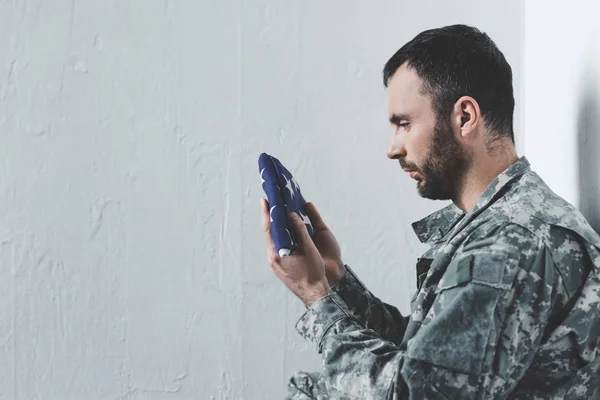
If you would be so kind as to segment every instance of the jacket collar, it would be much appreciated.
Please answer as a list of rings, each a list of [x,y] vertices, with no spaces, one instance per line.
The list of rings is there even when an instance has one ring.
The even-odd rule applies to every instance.
[[[412,223],[413,230],[422,243],[435,243],[445,236],[466,214],[453,203],[418,221]],[[530,164],[526,157],[523,156],[514,163],[503,172],[496,177],[487,187],[478,199],[472,211],[467,215],[463,224],[468,222],[480,211],[486,208],[500,196],[502,190],[506,185],[530,170]]]

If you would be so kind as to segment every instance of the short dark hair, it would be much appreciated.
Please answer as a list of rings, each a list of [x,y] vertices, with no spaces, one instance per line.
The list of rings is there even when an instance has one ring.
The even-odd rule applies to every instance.
[[[430,95],[438,118],[449,116],[455,102],[463,95],[471,96],[478,102],[492,141],[509,135],[514,144],[513,118],[514,102],[512,80],[512,70],[502,53],[487,34],[474,27],[460,24],[456,24],[421,32],[397,51],[384,66],[383,73],[384,86],[387,88],[389,81],[398,68],[406,62],[408,66],[413,67],[423,82],[422,93]]]

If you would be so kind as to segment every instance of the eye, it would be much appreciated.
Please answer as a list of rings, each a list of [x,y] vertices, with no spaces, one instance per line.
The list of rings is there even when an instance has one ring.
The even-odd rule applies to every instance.
[[[405,130],[410,126],[410,122],[409,122],[405,119],[395,118],[390,120],[393,128],[394,133],[396,133],[401,130]]]

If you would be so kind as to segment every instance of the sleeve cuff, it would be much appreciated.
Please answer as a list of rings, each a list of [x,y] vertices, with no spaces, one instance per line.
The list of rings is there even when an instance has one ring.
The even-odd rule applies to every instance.
[[[345,264],[344,267],[346,271],[345,275],[335,284],[330,288],[334,291],[341,293],[350,292],[348,293],[357,292],[361,292],[367,289],[365,286],[358,278],[354,272],[349,265]]]
[[[337,322],[344,319],[353,317],[341,297],[336,292],[332,292],[311,305],[298,320],[295,327],[298,332],[310,345],[315,350],[320,353],[322,340],[331,327]]]
[[[353,270],[347,265],[345,265],[346,272],[343,278],[330,289],[339,296],[353,315],[360,320],[364,322],[367,317],[367,312],[373,304],[374,300],[367,289],[363,282],[359,280]]]

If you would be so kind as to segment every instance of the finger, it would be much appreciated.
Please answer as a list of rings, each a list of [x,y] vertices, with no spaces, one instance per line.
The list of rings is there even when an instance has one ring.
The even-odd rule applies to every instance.
[[[268,202],[266,199],[262,198],[260,199],[261,213],[261,226],[262,230],[266,233],[270,230],[270,219],[268,213]]]
[[[278,255],[275,250],[275,246],[272,237],[271,229],[269,208],[269,204],[267,200],[261,197],[261,225],[263,232],[266,245],[267,252],[267,256],[270,264],[271,263],[277,260]]]
[[[315,230],[325,230],[329,229],[323,220],[320,214],[312,202],[307,202],[305,206],[305,211],[310,220],[312,225]]]
[[[307,228],[305,224],[298,214],[293,212],[289,214],[290,223],[292,228],[296,234],[297,239],[300,247],[302,248],[309,243],[312,243],[312,240],[308,232]]]

